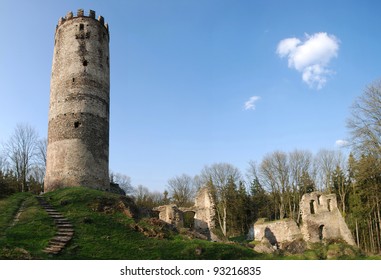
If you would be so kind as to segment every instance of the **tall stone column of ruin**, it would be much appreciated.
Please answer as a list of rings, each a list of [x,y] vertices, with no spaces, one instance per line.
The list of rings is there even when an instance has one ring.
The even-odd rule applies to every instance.
[[[61,187],[72,186],[82,186],[99,189],[108,189],[110,184],[108,171],[109,153],[109,112],[110,90],[109,41],[109,32],[108,25],[104,23],[103,16],[96,19],[94,10],[90,12],[87,17],[82,10],[78,10],[76,17],[71,11],[65,17],[60,19],[56,28],[50,90],[50,99],[46,174],[44,187],[45,191],[51,191]]]

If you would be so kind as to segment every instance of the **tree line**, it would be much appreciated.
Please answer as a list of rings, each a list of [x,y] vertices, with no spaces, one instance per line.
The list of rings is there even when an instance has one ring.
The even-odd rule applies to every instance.
[[[288,218],[300,223],[299,201],[304,194],[317,190],[323,192],[336,194],[339,209],[344,217],[355,239],[358,246],[367,252],[381,253],[381,128],[381,79],[368,86],[361,95],[354,101],[347,122],[349,136],[347,147],[351,151],[347,155],[338,150],[332,150],[322,149],[314,155],[308,150],[295,150],[291,152],[277,151],[266,154],[259,163],[250,162],[244,178],[238,169],[229,163],[217,163],[203,168],[200,174],[192,178],[185,174],[168,180],[168,186],[171,201],[181,206],[191,202],[196,191],[201,185],[207,185],[215,201],[216,223],[223,236],[233,236],[246,233],[251,224],[260,218],[271,220]]]
[[[381,127],[381,81],[377,81],[366,88],[363,93],[353,104],[347,123],[349,134],[348,144],[349,154],[345,154],[341,151],[323,149],[314,154],[307,150],[281,151],[274,151],[265,155],[260,162],[249,162],[245,175],[236,167],[228,163],[217,163],[205,166],[197,176],[182,174],[169,179],[163,193],[151,192],[145,185],[132,186],[130,176],[110,171],[110,182],[118,185],[128,195],[132,196],[139,207],[152,208],[158,205],[173,203],[179,206],[192,206],[197,190],[202,186],[208,186],[215,202],[216,224],[221,234],[227,237],[245,234],[254,222],[261,218],[271,220],[289,218],[301,223],[299,204],[302,195],[316,190],[336,194],[339,208],[354,236],[358,246],[368,252],[377,253],[381,251]],[[9,139],[1,145],[0,156],[0,198],[15,192],[27,191],[38,192],[42,191],[46,160],[47,139],[41,139],[31,125],[19,124]]]

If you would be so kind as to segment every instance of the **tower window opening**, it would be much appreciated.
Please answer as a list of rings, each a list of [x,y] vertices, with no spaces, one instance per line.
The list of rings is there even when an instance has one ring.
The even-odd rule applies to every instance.
[[[324,237],[323,235],[324,225],[320,225],[318,229],[319,240],[322,241]]]
[[[80,24],[79,26],[79,30],[84,30],[84,24]]]
[[[88,65],[88,61],[86,60],[83,61],[83,66],[87,66]]]
[[[321,195],[318,195],[317,197],[318,205],[322,204],[321,203],[320,201]]]
[[[311,200],[310,203],[310,212],[311,214],[315,214],[314,201],[315,200]]]
[[[328,211],[331,211],[331,199],[328,199],[327,202],[327,207]]]
[[[74,127],[77,128],[81,126],[81,123],[79,121],[75,121],[77,122],[74,122]]]

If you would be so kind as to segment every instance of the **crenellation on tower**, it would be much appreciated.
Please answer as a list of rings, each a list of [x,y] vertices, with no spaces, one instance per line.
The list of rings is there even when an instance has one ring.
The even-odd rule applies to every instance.
[[[96,14],[95,11],[91,10],[89,12],[89,17],[95,19]]]
[[[84,10],[82,9],[78,9],[77,12],[77,17],[83,17],[84,15]]]
[[[72,18],[73,18],[73,12],[71,11],[69,11],[66,16],[67,21],[68,20]]]
[[[105,23],[104,18],[103,16],[98,16],[98,19],[96,19],[96,12],[92,10],[89,10],[89,13],[87,17],[83,9],[79,9],[77,10],[77,14],[75,17],[72,11],[69,11],[66,15],[65,17],[61,17],[59,20],[58,24],[56,27],[57,30],[61,25],[70,20],[77,18],[88,18],[93,19],[96,21],[98,21],[108,32],[109,28],[108,23]]]
[[[103,16],[99,16],[98,19],[98,21],[102,24],[104,24],[104,20]]]
[[[58,26],[59,26],[63,24],[66,20],[66,18],[62,17],[59,19]]]

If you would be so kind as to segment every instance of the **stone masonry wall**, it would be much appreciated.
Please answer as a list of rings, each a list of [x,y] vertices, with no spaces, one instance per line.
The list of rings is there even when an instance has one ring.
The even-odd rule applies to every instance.
[[[91,10],[87,17],[82,10],[78,10],[76,17],[70,11],[65,18],[60,19],[56,29],[50,90],[50,99],[48,133],[47,161],[44,191],[50,191],[60,187],[69,186],[83,186],[100,189],[109,189],[108,163],[109,157],[109,113],[110,91],[109,40],[108,25],[105,25],[103,17],[95,18],[95,12]]]
[[[300,204],[300,208],[302,216],[302,220],[301,231],[306,241],[313,242],[319,242],[324,239],[342,239],[351,245],[355,245],[355,242],[349,229],[337,206],[336,194],[330,194],[326,195],[319,192],[314,192],[303,195]]]
[[[254,224],[254,240],[262,240],[262,238],[267,238],[272,245],[273,245],[285,242],[290,242],[295,240],[302,239],[302,235],[295,221],[291,219],[284,219],[286,220],[281,220],[269,222],[259,221]]]
[[[337,202],[335,194],[323,194],[320,192],[313,192],[304,195],[300,202],[300,209],[302,218],[302,222],[299,227],[293,220],[281,220],[269,222],[258,221],[258,222],[254,224],[254,239],[259,241],[265,238],[269,240],[271,244],[281,244],[282,242],[291,241],[301,238],[308,242],[314,243],[332,239],[341,239],[351,245],[355,245],[354,239],[337,206]]]

